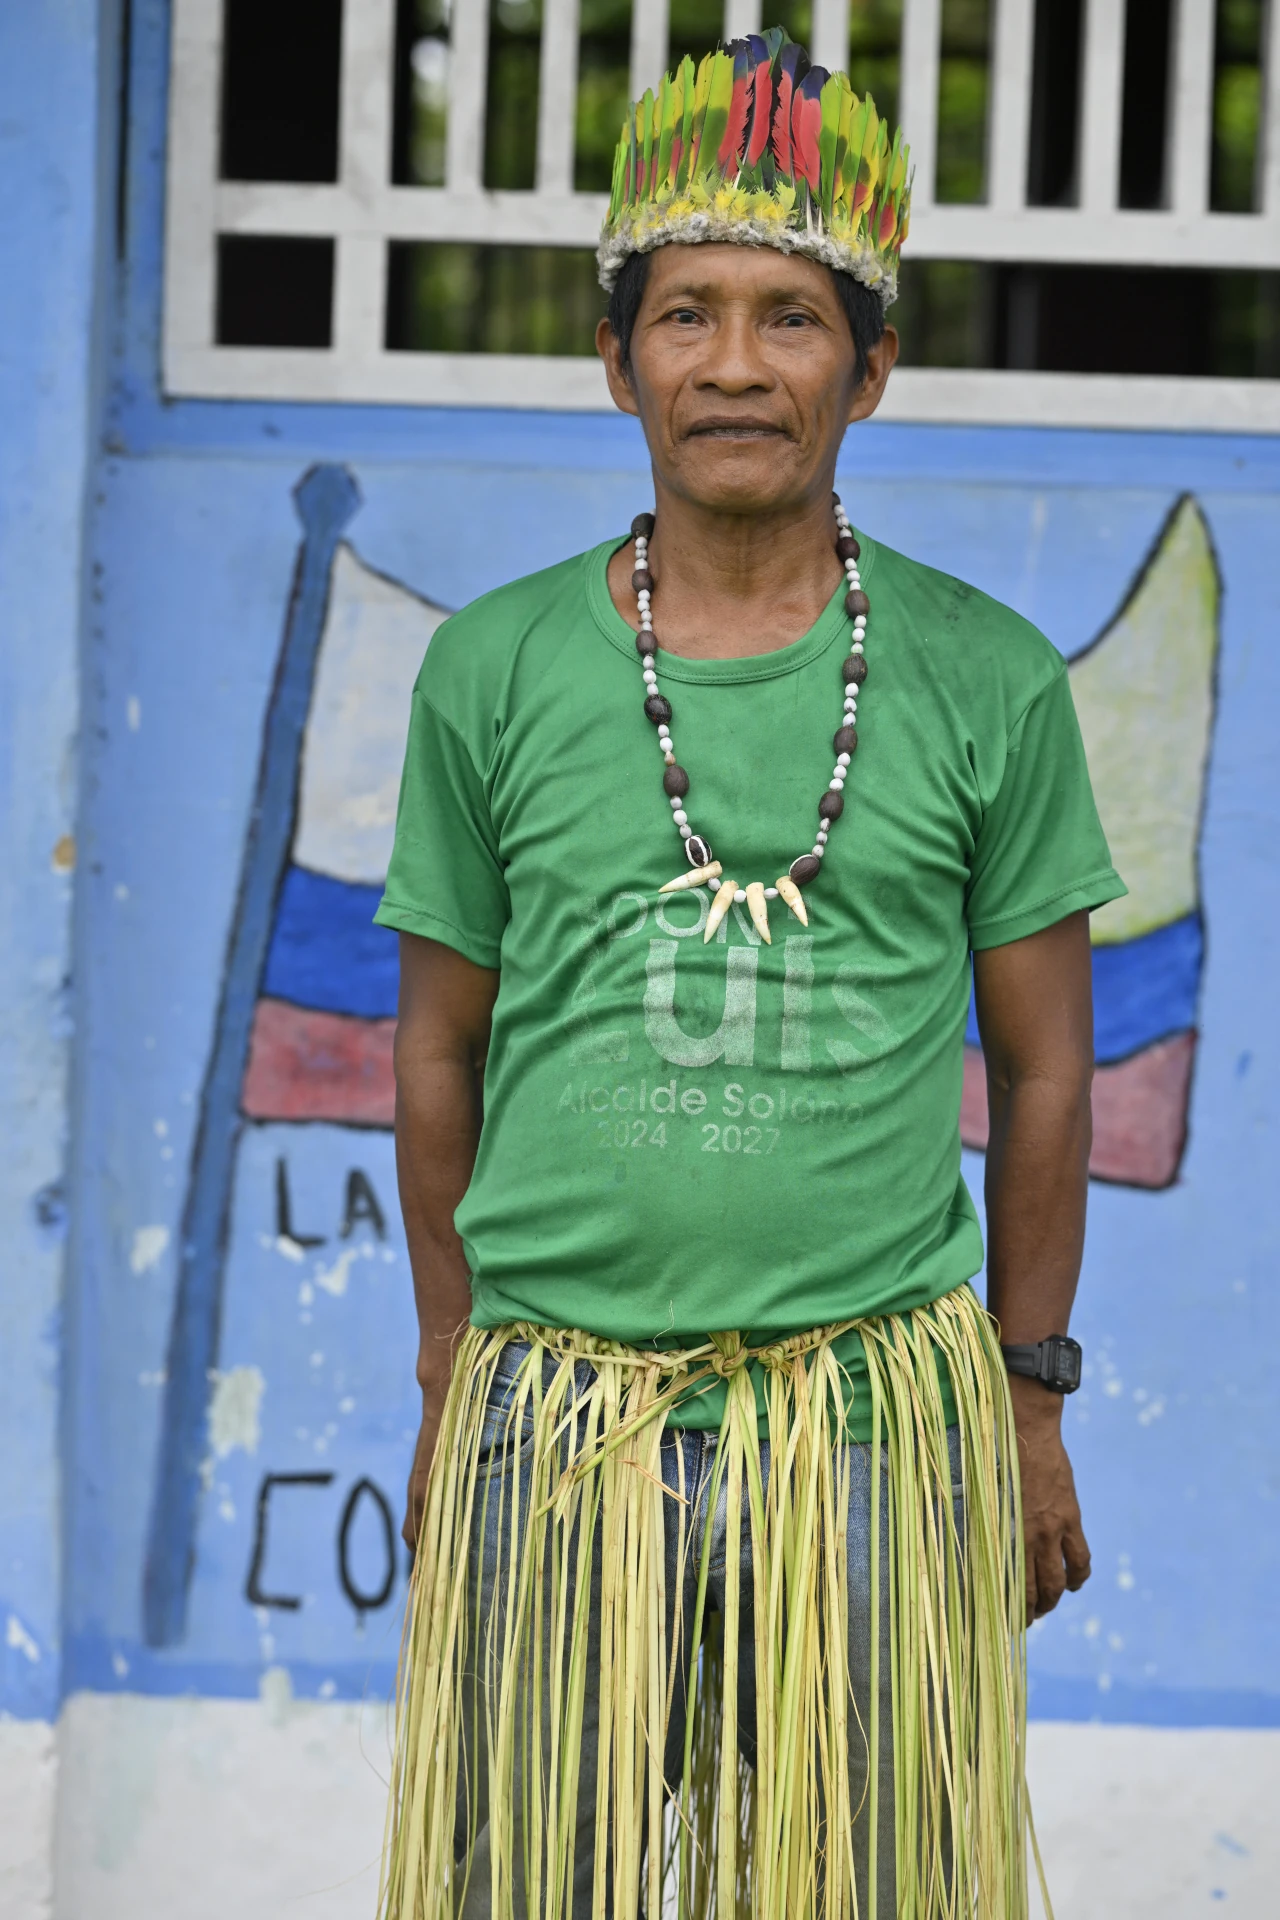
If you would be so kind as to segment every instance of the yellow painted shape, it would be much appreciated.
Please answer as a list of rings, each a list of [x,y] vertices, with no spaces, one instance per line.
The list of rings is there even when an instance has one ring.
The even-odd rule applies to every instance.
[[[1183,917],[1198,907],[1197,848],[1213,712],[1220,584],[1207,526],[1197,503],[1188,496],[1175,508],[1143,572],[1112,624],[1069,668],[1070,684],[1081,728],[1097,804],[1114,863],[1129,889],[1128,897],[1107,904],[1092,916],[1092,942],[1102,945],[1124,942]]]

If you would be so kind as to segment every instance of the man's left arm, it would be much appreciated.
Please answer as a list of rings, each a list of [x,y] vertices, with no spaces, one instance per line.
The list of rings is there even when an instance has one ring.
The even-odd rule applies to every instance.
[[[1040,932],[974,953],[975,998],[986,1065],[990,1121],[986,1176],[988,1307],[998,1320],[1003,1343],[1032,1343],[1067,1331],[1083,1249],[1091,1127],[1090,1092],[1093,1070],[1091,971],[1088,914],[1077,912]],[[1062,1397],[1034,1380],[1015,1376],[1009,1382],[1018,1439],[1026,1554],[1028,1622],[1053,1610],[1065,1589],[1077,1590],[1089,1576],[1090,1560],[1070,1463],[1061,1437]]]

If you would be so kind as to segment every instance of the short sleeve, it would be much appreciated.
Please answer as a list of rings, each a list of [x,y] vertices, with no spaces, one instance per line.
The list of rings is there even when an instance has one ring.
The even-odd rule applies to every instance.
[[[982,821],[972,860],[967,905],[970,945],[975,950],[1002,945],[1037,932],[1080,910],[1092,910],[1128,891],[1114,868],[1094,801],[1086,759],[1065,667],[1030,703],[1011,730],[1002,782]]]
[[[415,688],[398,807],[394,843],[384,894],[374,918],[378,924],[438,940],[481,967],[498,968],[503,934],[509,918],[509,901],[495,830],[483,782],[464,739],[419,690]]]

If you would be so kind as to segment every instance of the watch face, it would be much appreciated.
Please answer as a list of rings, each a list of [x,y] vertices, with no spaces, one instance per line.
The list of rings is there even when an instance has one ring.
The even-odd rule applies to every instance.
[[[1053,1383],[1063,1390],[1072,1391],[1079,1387],[1082,1373],[1082,1349],[1076,1341],[1066,1337],[1058,1337],[1054,1342],[1055,1350],[1053,1356]]]

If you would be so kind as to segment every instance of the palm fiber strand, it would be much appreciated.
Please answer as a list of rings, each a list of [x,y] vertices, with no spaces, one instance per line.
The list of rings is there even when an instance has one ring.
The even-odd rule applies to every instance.
[[[583,1795],[594,1809],[594,1914],[684,1920],[874,1920],[884,1875],[895,1876],[898,1914],[910,1920],[1026,1920],[1030,1818],[1024,1772],[1025,1700],[1024,1572],[1014,1428],[995,1328],[966,1286],[921,1311],[836,1326],[754,1350],[729,1333],[682,1352],[644,1352],[590,1336],[523,1325],[467,1331],[458,1354],[429,1481],[405,1627],[380,1907],[381,1920],[455,1920],[463,1905],[484,1812],[492,1920],[570,1920]],[[879,1725],[880,1583],[871,1578],[870,1723],[860,1727],[848,1663],[849,1382],[830,1345],[853,1326],[866,1348],[873,1429],[870,1567],[881,1566],[881,1475],[887,1475],[892,1730]],[[728,1395],[703,1523],[693,1487],[663,1488],[659,1447],[672,1401],[724,1379]],[[722,1512],[746,1515],[752,1550],[745,1575],[728,1552],[722,1616],[706,1607],[710,1528],[719,1498]],[[740,1758],[737,1718],[741,1577],[749,1579],[756,1685],[755,1768]],[[486,1399],[505,1345],[529,1341],[496,1448],[481,1451]],[[496,1526],[499,1577],[487,1619],[469,1600],[468,1557],[483,1522]],[[893,1738],[895,1860],[877,1859],[879,1750]],[[697,1572],[691,1630],[668,1591],[664,1529],[677,1507],[679,1573]],[[957,1521],[938,1356],[949,1372],[959,1426],[964,1501]],[[682,1758],[663,1754],[683,1674],[690,1689]],[[596,1778],[582,1779],[584,1701],[598,1703]],[[762,1363],[770,1469],[764,1471],[749,1360]]]

